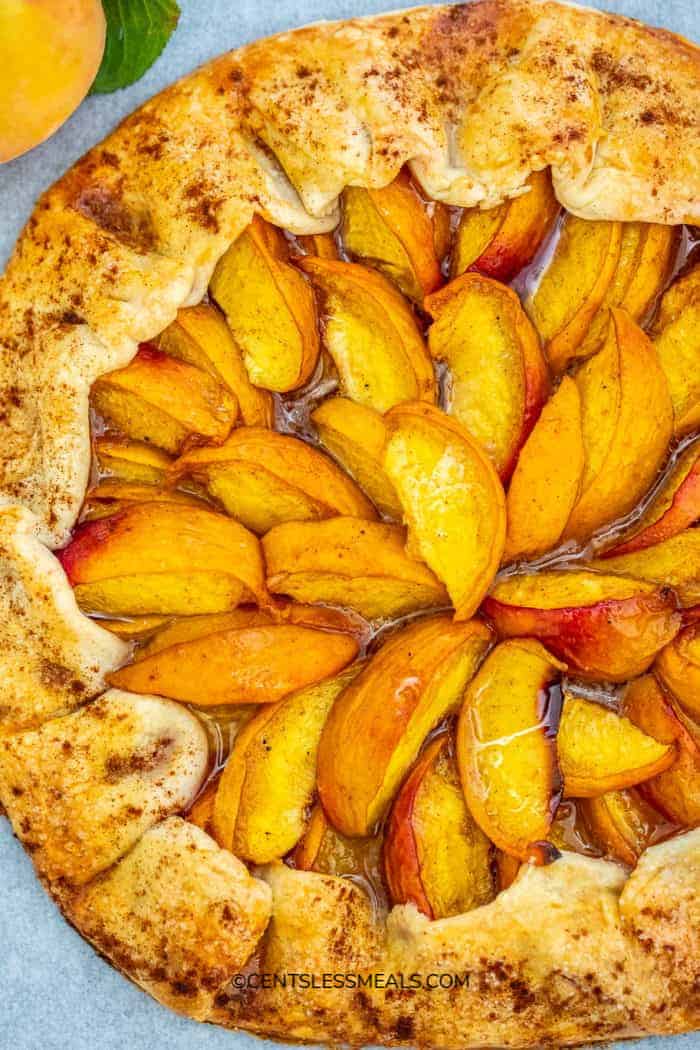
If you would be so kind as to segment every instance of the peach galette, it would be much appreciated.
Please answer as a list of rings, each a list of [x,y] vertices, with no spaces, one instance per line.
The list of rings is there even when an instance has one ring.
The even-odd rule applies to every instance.
[[[481,1],[467,7],[435,8],[297,32],[223,57],[148,105],[84,160],[40,202],[0,288],[0,335],[4,343],[0,799],[39,874],[71,922],[115,964],[164,1003],[197,1018],[291,1039],[435,1046],[564,1044],[699,1026],[700,906],[700,270],[695,251],[700,195],[697,125],[700,63],[692,44],[615,17],[523,0]]]

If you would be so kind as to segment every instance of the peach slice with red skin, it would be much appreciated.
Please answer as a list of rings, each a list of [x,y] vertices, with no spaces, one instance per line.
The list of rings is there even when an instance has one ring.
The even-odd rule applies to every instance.
[[[692,607],[700,603],[700,528],[689,528],[667,539],[648,547],[625,554],[606,554],[590,564],[605,573],[616,573],[673,588],[681,605],[685,607]]]
[[[521,270],[531,262],[551,229],[560,209],[552,188],[549,171],[542,170],[531,175],[526,182],[528,191],[494,208],[483,210],[473,208],[464,210],[457,230],[451,268],[453,277],[469,270],[475,270],[486,276],[508,283]]]
[[[564,781],[564,793],[567,797],[588,798],[634,786],[662,772],[672,764],[676,756],[675,746],[662,744],[639,729],[627,718],[602,704],[566,693],[564,700],[557,738],[557,746],[559,765]]]
[[[100,66],[105,44],[105,16],[101,0],[13,0],[0,6],[0,37],[3,43],[0,76],[0,164],[24,153],[49,137],[71,114],[87,94]]]
[[[323,299],[325,346],[338,372],[341,393],[362,405],[383,412],[401,402],[413,400],[436,401],[436,386],[433,366],[410,307],[390,281],[379,273],[358,264],[311,257],[301,257],[297,264],[312,280]]]
[[[518,452],[532,428],[547,397],[549,378],[537,335],[514,292],[499,282],[468,272],[425,299],[424,309],[434,318],[427,337],[432,357],[448,362],[450,371],[447,413],[456,418],[485,449],[501,477],[508,478],[512,472]]]
[[[543,342],[545,355],[553,371],[559,375],[577,355],[590,324],[600,307],[610,284],[614,277],[620,256],[622,233],[622,223],[584,220],[568,213],[563,222],[559,239],[552,257],[529,304],[529,312]]]
[[[700,623],[690,623],[658,655],[654,669],[661,682],[692,720],[700,723]]]
[[[110,683],[134,693],[153,693],[205,707],[235,704],[269,704],[339,672],[355,659],[360,646],[350,623],[347,631],[339,629],[339,613],[330,609],[324,623],[323,610],[315,610],[310,623],[308,615],[290,616],[284,621],[264,612],[243,610],[228,617],[202,617],[199,623],[191,624],[185,621],[167,628],[140,653],[135,661],[110,675]]]
[[[480,622],[454,623],[445,615],[419,620],[390,637],[337,699],[324,728],[318,752],[318,792],[324,809],[333,826],[348,837],[373,834],[431,729],[459,706],[463,689],[475,671],[490,642],[490,631]]]
[[[536,637],[578,675],[598,680],[623,681],[646,670],[656,655],[677,634],[681,621],[674,592],[648,582],[588,571],[548,571],[533,575],[513,575],[496,584],[484,603],[484,610],[502,637]]]
[[[447,736],[443,734],[428,745],[404,783],[393,805],[385,833],[383,851],[383,867],[392,902],[396,904],[412,903],[431,920],[465,912],[490,901],[494,894],[490,843],[467,809],[454,760],[447,747]]]
[[[56,553],[83,609],[114,616],[149,614],[189,615],[230,610],[244,601],[268,602],[261,551],[257,538],[237,522],[212,511],[170,503],[135,503],[110,516],[78,526],[68,546]]]
[[[607,337],[602,350],[583,365],[576,377],[581,399],[585,462],[580,493],[562,537],[584,543],[600,528],[630,512],[652,485],[667,454],[673,427],[673,411],[667,383],[651,341],[623,310],[611,310]]]
[[[226,438],[237,418],[238,404],[234,396],[210,375],[145,344],[126,367],[107,374],[96,381],[92,389],[92,402],[96,411],[130,438],[151,443],[171,453],[179,452],[187,440],[194,438],[220,442]]]
[[[457,753],[460,777],[470,812],[489,839],[502,850],[522,860],[540,859],[561,791],[554,738],[559,714],[559,691],[556,683],[565,666],[537,642],[530,639],[504,641],[492,650],[467,688],[459,717],[457,736]]]
[[[696,442],[685,449],[640,518],[626,534],[624,539],[603,554],[603,558],[632,553],[669,539],[695,523],[700,517],[700,443]]]
[[[426,206],[407,173],[403,170],[390,184],[379,189],[348,187],[343,194],[343,211],[342,234],[344,247],[350,256],[369,266],[374,267],[391,279],[406,296],[419,302],[443,282],[436,247],[433,223]]]
[[[241,347],[250,382],[267,390],[286,392],[304,385],[314,372],[320,352],[317,312],[313,290],[298,269],[290,263],[288,245],[281,231],[256,215],[250,224],[231,246],[216,266],[210,285],[211,294],[223,311],[236,343]]]
[[[176,319],[156,340],[158,347],[170,355],[191,364],[212,375],[228,389],[238,401],[241,419],[246,426],[259,426],[272,427],[274,420],[274,403],[270,393],[253,385],[248,376],[242,353],[221,313],[213,305],[201,304],[179,310]]]
[[[505,497],[501,483],[489,459],[465,427],[433,406],[415,402],[398,406],[385,415],[388,436],[383,455],[384,470],[397,491],[408,527],[408,550],[424,560],[446,587],[455,610],[455,619],[468,619],[477,609],[497,570],[504,549],[506,522]]]
[[[292,849],[302,836],[307,822],[307,811],[315,790],[317,748],[322,729],[333,701],[358,672],[355,667],[335,677],[311,684],[276,703],[266,705],[240,730],[220,779],[213,810],[213,834],[221,846],[254,863],[266,863],[282,857]]]
[[[362,491],[334,462],[319,450],[296,437],[260,427],[243,427],[235,430],[222,445],[193,449],[179,458],[169,472],[170,479],[177,481],[187,476],[205,486],[208,492],[220,502],[229,514],[256,533],[261,534],[284,522],[324,519],[339,515],[371,519],[377,517],[374,508]]]
[[[639,792],[670,821],[681,826],[694,826],[700,823],[700,748],[678,716],[672,704],[653,675],[649,674],[632,681],[624,693],[622,712],[645,733],[663,744],[676,746],[676,759],[668,769],[639,785]]]
[[[333,604],[353,609],[369,619],[393,618],[424,609],[444,606],[450,603],[445,588],[427,566],[411,557],[405,550],[406,532],[401,526],[337,517],[323,522],[297,522],[279,526],[269,532],[262,540],[268,575],[268,586],[272,593],[285,594],[299,601]]]
[[[580,399],[576,383],[569,376],[564,376],[558,389],[545,405],[529,437],[521,451],[506,496],[507,532],[503,563],[539,556],[554,548],[559,541],[579,494],[585,459],[582,434]]]
[[[642,853],[646,849],[659,822],[659,814],[634,790],[619,790],[606,793],[595,798],[587,798],[580,803],[583,818],[593,839],[601,846],[606,854],[630,867],[634,867]]]
[[[383,515],[400,521],[402,510],[396,491],[383,470],[382,457],[387,434],[383,417],[374,410],[343,397],[334,397],[326,400],[311,413],[311,419],[317,430],[320,441],[358,483]]]

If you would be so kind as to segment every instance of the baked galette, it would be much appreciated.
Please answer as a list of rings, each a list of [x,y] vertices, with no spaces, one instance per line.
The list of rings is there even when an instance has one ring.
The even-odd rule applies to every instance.
[[[698,1028],[700,1020],[700,270],[694,249],[700,214],[700,54],[690,42],[616,16],[535,0],[483,0],[313,27],[253,44],[214,61],[141,108],[40,200],[0,285],[2,440],[0,444],[0,800],[41,879],[69,921],[107,958],[160,1001],[191,1017],[287,1039],[434,1047],[559,1045]]]

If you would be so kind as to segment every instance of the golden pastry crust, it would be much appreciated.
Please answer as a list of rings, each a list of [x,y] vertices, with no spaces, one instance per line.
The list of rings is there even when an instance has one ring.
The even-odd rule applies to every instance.
[[[256,212],[297,234],[328,231],[337,221],[337,197],[346,185],[383,186],[407,163],[430,196],[451,204],[491,206],[520,192],[530,172],[550,166],[557,197],[582,218],[700,223],[700,56],[693,44],[617,16],[535,0],[477,0],[473,4],[428,8],[310,28],[257,43],[212,62],[142,107],[41,198],[0,284],[0,383],[4,425],[0,464],[0,525],[3,699],[0,747],[0,801],[68,918],[115,964],[162,1002],[195,1017],[283,1037],[461,1048],[466,1046],[564,1044],[636,1034],[680,1032],[698,1027],[700,830],[648,849],[630,878],[617,865],[567,854],[547,868],[528,868],[493,903],[455,918],[431,922],[409,907],[395,908],[385,922],[358,885],[274,864],[255,878],[203,833],[170,814],[186,810],[205,775],[207,748],[195,718],[176,703],[114,691],[73,710],[101,690],[104,673],[124,660],[127,648],[80,614],[60,568],[46,548],[65,542],[83,501],[90,465],[88,394],[95,377],[129,362],[140,342],[156,337],[181,307],[200,302],[217,261]],[[460,988],[349,987],[235,990],[229,982],[242,968],[282,973],[470,975]]]
[[[242,970],[266,929],[270,913],[270,891],[264,883],[251,877],[241,861],[215,844],[202,830],[177,817],[172,817],[148,831],[121,861],[75,896],[65,908],[69,918],[86,938],[156,998],[182,1013],[205,1021],[219,992],[235,972]]]
[[[700,829],[647,850],[634,874],[629,879],[617,864],[566,853],[549,867],[523,867],[515,882],[489,904],[453,918],[431,921],[411,906],[396,907],[379,930],[363,892],[345,880],[276,866],[264,875],[273,890],[273,915],[261,962],[261,971],[287,975],[289,986],[258,990],[241,1003],[232,1000],[228,1007],[229,1021],[280,1037],[334,1042],[428,1045],[432,1047],[564,1045],[618,1037],[694,1029],[700,1020],[700,999],[697,991],[700,903],[697,892],[700,857]],[[293,973],[364,975],[365,986],[314,990],[313,994],[291,982]],[[410,993],[390,988],[389,977],[403,974],[408,981],[413,974],[421,985]],[[665,976],[663,990],[658,983],[659,966]],[[226,1023],[223,1009],[215,1019]]]
[[[72,590],[57,560],[37,538],[37,523],[29,512],[19,507],[8,507],[0,511],[0,575],[3,582],[0,591],[0,675],[2,682],[2,698],[0,704],[0,734],[31,727],[50,717],[69,712],[105,688],[105,674],[125,661],[128,651],[127,645],[83,615],[78,608]]]
[[[184,706],[161,698],[112,690],[72,714],[50,720],[38,729],[0,738],[0,796],[18,836],[32,856],[38,872],[54,890],[83,885],[115,862],[138,841],[147,829],[171,813],[186,809],[195,797],[208,769],[208,741],[200,721]]]

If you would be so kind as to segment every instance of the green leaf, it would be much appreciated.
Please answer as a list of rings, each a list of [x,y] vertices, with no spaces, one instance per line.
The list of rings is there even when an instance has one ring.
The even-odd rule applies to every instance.
[[[155,61],[161,53],[177,25],[180,13],[176,0],[103,0],[107,26],[106,45],[101,65],[91,89],[91,93],[108,93],[127,86],[138,80]]]

